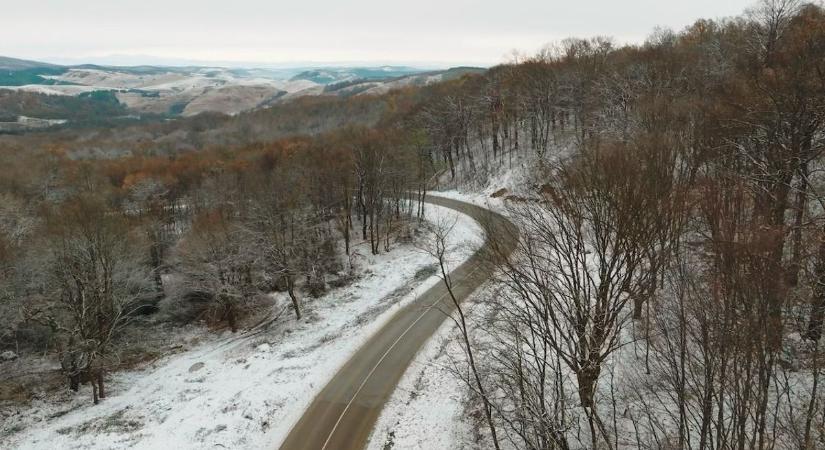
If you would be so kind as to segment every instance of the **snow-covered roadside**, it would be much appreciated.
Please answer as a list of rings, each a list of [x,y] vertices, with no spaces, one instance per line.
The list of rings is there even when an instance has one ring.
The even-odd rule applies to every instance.
[[[424,344],[381,413],[368,444],[368,450],[409,450],[414,449],[427,450],[478,449],[476,420],[468,416],[468,386],[456,377],[456,370],[462,370],[464,357],[455,323],[448,318],[435,335]],[[498,188],[490,188],[483,192],[453,190],[435,192],[436,195],[478,205],[500,213],[506,213],[502,199],[489,196]],[[474,309],[473,300],[485,291],[486,285],[479,288],[466,305],[469,312]],[[476,315],[470,314],[468,320],[472,328]]]
[[[454,322],[446,320],[435,335],[425,344],[402,378],[378,419],[368,445],[367,450],[410,449],[432,450],[472,448],[473,424],[464,416],[467,388],[453,373],[457,355],[461,355]]]
[[[481,192],[483,193],[457,190],[451,190],[447,191],[439,191],[433,194],[443,197],[461,201],[483,207],[502,214],[506,214],[507,212],[504,203],[504,199],[491,197],[489,193]]]
[[[306,304],[306,318],[299,322],[283,319],[266,330],[241,336],[224,335],[196,345],[193,349],[164,359],[140,370],[115,374],[109,384],[109,397],[98,406],[91,405],[86,391],[71,398],[70,405],[49,399],[35,401],[31,407],[11,417],[0,428],[0,447],[33,449],[108,448],[256,448],[277,447],[317,393],[347,359],[402,306],[440,280],[435,274],[431,256],[406,244],[379,256],[366,255],[360,265],[364,271],[357,281]],[[451,242],[461,260],[466,259],[479,243],[480,228],[469,218],[445,208],[428,205],[427,214],[430,221],[456,220]]]

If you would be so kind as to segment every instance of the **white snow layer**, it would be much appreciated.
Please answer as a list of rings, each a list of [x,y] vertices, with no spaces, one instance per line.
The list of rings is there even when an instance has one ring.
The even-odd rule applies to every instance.
[[[117,373],[109,378],[108,398],[92,406],[87,386],[67,401],[57,402],[54,397],[34,401],[31,406],[10,417],[0,433],[0,448],[37,449],[103,449],[128,448],[147,449],[170,448],[181,449],[208,448],[277,448],[318,392],[355,351],[399,309],[441,279],[432,275],[415,285],[416,273],[434,264],[433,257],[409,244],[373,257],[363,245],[356,249],[361,255],[362,276],[351,285],[331,291],[323,297],[305,304],[305,318],[299,322],[283,319],[270,328],[251,333],[213,337],[184,352],[168,357],[140,370]],[[480,245],[481,228],[470,218],[445,208],[427,205],[428,221],[456,220],[450,241],[462,261]],[[446,419],[455,414],[456,403],[433,409],[426,426],[432,434],[446,435],[451,425]],[[458,383],[443,383],[444,374],[426,374],[432,385],[445,389]],[[429,394],[430,401],[443,400],[460,394],[434,391]],[[437,410],[445,419],[436,432],[431,427]],[[422,354],[429,354],[439,339],[432,339]],[[432,441],[432,445],[419,448],[449,448]],[[408,433],[418,433],[416,423],[411,423]]]

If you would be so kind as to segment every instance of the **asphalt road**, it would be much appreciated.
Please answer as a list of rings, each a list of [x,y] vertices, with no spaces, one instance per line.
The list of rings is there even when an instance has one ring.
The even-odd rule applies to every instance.
[[[393,392],[398,382],[421,347],[435,332],[446,318],[445,312],[453,311],[454,307],[443,282],[439,282],[392,317],[389,322],[368,340],[337,373],[314,400],[291,431],[281,446],[281,450],[352,450],[365,448],[376,421],[383,407]],[[486,209],[468,203],[429,195],[426,202],[456,210],[495,230],[492,234],[505,238],[497,241],[496,253],[510,254],[514,245],[514,227],[507,219]],[[454,292],[459,300],[463,300],[490,277],[492,268],[484,254],[493,250],[493,242],[488,238],[480,250],[450,273]]]

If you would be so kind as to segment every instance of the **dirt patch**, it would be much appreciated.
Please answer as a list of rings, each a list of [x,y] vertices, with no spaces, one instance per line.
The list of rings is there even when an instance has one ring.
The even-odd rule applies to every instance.
[[[394,446],[395,432],[394,430],[388,433],[387,439],[384,444],[383,446],[383,450],[392,450]]]
[[[507,201],[520,203],[524,203],[528,201],[528,199],[526,198],[514,195],[512,195],[505,197],[506,202]]]
[[[16,383],[12,381],[2,381],[0,384],[0,404],[7,402],[17,403],[22,402],[30,398],[31,392],[27,387],[19,383]]]
[[[438,270],[438,266],[435,264],[431,264],[420,269],[415,273],[414,278],[417,281],[422,281],[436,274]]]
[[[505,187],[494,192],[489,196],[492,198],[498,198],[502,197],[509,192]]]

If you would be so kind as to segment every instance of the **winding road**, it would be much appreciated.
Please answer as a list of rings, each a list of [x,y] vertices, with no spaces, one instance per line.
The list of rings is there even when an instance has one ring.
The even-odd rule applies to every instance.
[[[388,323],[371,337],[332,378],[293,427],[281,446],[281,450],[352,450],[365,448],[379,414],[409,365],[423,345],[436,331],[446,318],[445,312],[453,311],[454,307],[443,282],[439,282],[393,316]],[[515,246],[515,227],[501,215],[468,203],[442,197],[428,196],[426,203],[446,207],[467,215],[505,239],[496,239],[497,253],[509,254]],[[449,274],[457,300],[463,300],[490,277],[492,269],[483,254],[492,250],[493,243],[488,237],[482,247],[466,261]]]

